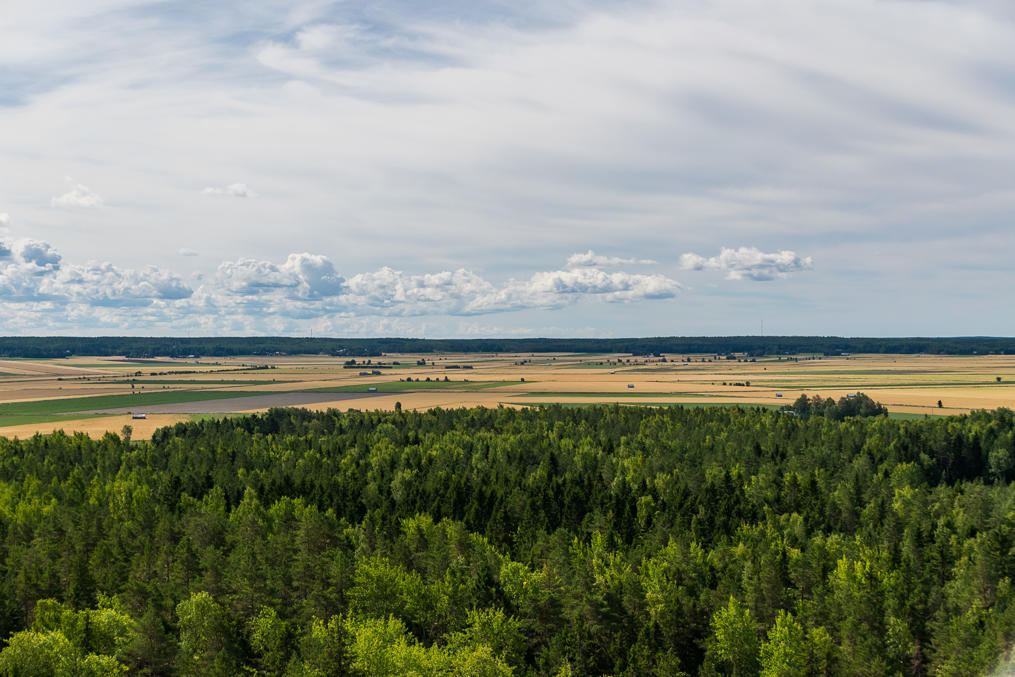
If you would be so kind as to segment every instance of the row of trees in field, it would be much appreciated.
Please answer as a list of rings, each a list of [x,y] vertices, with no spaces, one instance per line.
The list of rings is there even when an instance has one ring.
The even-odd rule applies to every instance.
[[[976,675],[994,668],[1015,639],[1015,439],[1015,417],[1007,410],[928,420],[787,415],[778,411],[600,406],[580,409],[553,406],[530,410],[490,409],[352,413],[273,410],[263,415],[188,423],[157,431],[151,441],[56,435],[0,444],[0,675],[236,675]]]
[[[0,337],[0,357],[57,358],[72,355],[125,356],[137,358],[164,356],[224,356],[294,354],[326,354],[351,357],[380,355],[384,353],[422,353],[445,352],[485,353],[542,353],[549,352],[657,354],[661,353],[730,355],[736,353],[754,356],[808,354],[838,355],[842,353],[957,354],[1015,354],[1015,338],[977,337],[897,338],[858,338],[803,336],[735,336],[731,337],[669,337],[598,339],[585,338],[565,339],[536,338],[526,339],[437,339],[369,338],[363,339],[268,337]]]

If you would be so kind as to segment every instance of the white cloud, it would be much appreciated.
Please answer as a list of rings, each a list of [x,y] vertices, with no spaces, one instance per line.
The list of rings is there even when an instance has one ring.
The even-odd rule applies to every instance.
[[[682,287],[666,276],[604,271],[588,267],[537,273],[522,281],[512,279],[499,286],[466,269],[414,275],[388,267],[343,278],[328,257],[307,253],[289,254],[283,263],[248,258],[222,262],[214,275],[195,277],[200,286],[193,290],[177,274],[151,265],[143,270],[123,269],[109,263],[66,264],[49,243],[24,238],[4,245],[6,265],[0,265],[0,305],[18,304],[21,313],[33,312],[41,319],[57,312],[61,318],[82,317],[81,308],[92,307],[105,326],[117,321],[134,328],[172,325],[174,318],[188,326],[205,326],[212,331],[240,331],[257,327],[284,330],[295,322],[317,322],[316,326],[331,326],[352,318],[471,316],[528,310],[560,308],[593,299],[614,303],[672,298]]]
[[[343,289],[344,278],[338,275],[331,261],[325,256],[306,253],[295,253],[289,255],[282,268],[296,277],[299,281],[299,295],[304,298],[320,298],[337,296]]]
[[[60,268],[61,257],[49,243],[30,239],[21,239],[14,243],[14,254],[22,261],[44,271],[54,271]]]
[[[245,198],[251,198],[258,195],[253,191],[244,183],[234,183],[224,187],[206,187],[201,192],[206,195],[218,195]]]
[[[304,252],[289,254],[282,263],[248,257],[220,263],[214,275],[194,274],[195,290],[174,272],[152,265],[142,269],[125,269],[108,262],[67,263],[49,242],[27,238],[0,242],[0,313],[8,313],[7,328],[73,326],[74,321],[96,326],[152,331],[159,327],[188,326],[214,332],[289,331],[308,322],[319,328],[367,325],[350,323],[353,318],[472,316],[529,310],[562,308],[588,299],[620,303],[672,298],[682,287],[665,276],[606,271],[588,266],[536,273],[528,278],[496,284],[467,269],[414,274],[387,267],[343,278],[328,257]],[[427,324],[374,324],[373,326],[426,328]],[[523,328],[512,328],[511,333],[525,333]]]
[[[46,296],[64,299],[69,302],[118,308],[150,304],[153,300],[174,301],[189,298],[193,292],[177,275],[153,266],[141,270],[121,269],[109,263],[93,263],[69,266],[61,270],[59,274],[49,277],[39,290]]]
[[[292,271],[268,261],[249,259],[223,262],[219,265],[216,278],[219,287],[231,294],[242,296],[255,296],[273,293],[283,290],[294,296],[300,282]]]
[[[212,333],[289,333],[310,327],[339,335],[346,330],[361,335],[385,332],[421,335],[434,331],[429,319],[403,323],[391,318],[475,316],[530,310],[563,308],[587,300],[627,303],[674,297],[682,286],[665,276],[605,271],[589,267],[543,272],[497,285],[466,269],[415,275],[387,267],[343,279],[326,256],[304,253],[289,254],[283,263],[248,258],[223,262],[214,275],[196,277],[200,286],[193,290],[179,275],[156,266],[127,270],[107,262],[67,263],[48,242],[26,239],[0,243],[0,314],[7,318],[0,324],[10,331],[69,330],[87,334],[86,328],[129,330],[133,332],[179,331],[179,327]],[[507,334],[529,334],[523,326],[503,330]],[[457,333],[472,333],[467,325],[459,323]]]
[[[47,242],[24,238],[11,243],[0,243],[0,258],[8,263],[0,265],[0,303],[15,303],[21,306],[18,314],[24,312],[25,304],[49,304],[49,309],[65,313],[67,305],[106,306],[121,308],[150,304],[156,301],[174,301],[190,297],[193,291],[176,275],[151,265],[143,270],[121,269],[109,263],[62,264],[62,256]]]
[[[465,307],[466,312],[474,314],[536,308],[558,308],[572,303],[584,297],[597,297],[609,302],[630,302],[674,297],[682,288],[678,282],[661,275],[645,275],[622,272],[609,273],[593,268],[580,268],[569,270],[541,272],[524,281],[512,280],[502,288],[478,296]]]
[[[649,259],[640,259],[598,255],[591,249],[584,253],[576,253],[571,255],[567,260],[566,266],[570,267],[632,265],[649,265],[656,264],[656,261]]]
[[[464,269],[429,274],[413,275],[385,267],[375,272],[359,274],[350,278],[348,284],[348,302],[356,307],[390,310],[405,314],[447,313],[458,314],[477,296],[492,292],[494,286],[474,273]]]
[[[180,248],[177,252],[179,256],[189,257],[193,257],[200,256],[198,252],[192,249],[186,248]]]
[[[9,214],[5,213],[0,213],[0,230],[6,230],[10,226],[11,220]]]
[[[104,203],[103,198],[84,185],[80,184],[75,184],[67,193],[51,199],[51,205],[57,207],[72,208],[76,207],[87,208],[95,208],[102,207]]]
[[[812,257],[801,257],[791,250],[783,250],[771,253],[765,253],[754,247],[741,247],[735,250],[723,247],[718,256],[707,258],[694,253],[684,253],[680,259],[680,268],[687,270],[717,270],[725,273],[727,279],[734,280],[750,279],[757,281],[768,281],[778,278],[783,278],[792,273],[813,269]]]

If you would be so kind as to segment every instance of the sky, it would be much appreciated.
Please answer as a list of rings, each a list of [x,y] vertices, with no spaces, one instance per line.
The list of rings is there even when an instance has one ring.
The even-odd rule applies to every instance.
[[[216,3],[133,0],[43,0],[0,3],[0,335],[265,335],[455,337],[741,335],[939,336],[1015,334],[1015,234],[1015,6],[1003,0],[695,0],[639,2],[224,0]]]

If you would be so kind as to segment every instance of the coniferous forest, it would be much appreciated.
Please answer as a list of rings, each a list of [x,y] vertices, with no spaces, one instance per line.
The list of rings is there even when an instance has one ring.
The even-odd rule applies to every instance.
[[[534,353],[557,352],[592,353],[624,353],[721,354],[742,353],[754,356],[773,355],[866,353],[961,355],[1015,354],[1015,337],[894,337],[778,336],[651,337],[629,338],[478,338],[456,339],[386,338],[304,338],[276,336],[226,337],[157,337],[123,336],[87,337],[57,336],[0,336],[0,357],[61,358],[73,355],[126,356],[130,358],[235,356],[291,354],[327,354],[335,356],[377,356],[387,353],[423,353],[446,352],[475,353]]]
[[[0,675],[336,675],[978,675],[997,668],[1015,642],[1015,448],[1013,412],[1007,410],[925,420],[896,420],[880,416],[835,418],[730,408],[653,408],[605,406],[585,408],[434,410],[424,413],[269,411],[266,415],[189,423],[159,430],[151,441],[58,435],[0,442],[0,636]]]

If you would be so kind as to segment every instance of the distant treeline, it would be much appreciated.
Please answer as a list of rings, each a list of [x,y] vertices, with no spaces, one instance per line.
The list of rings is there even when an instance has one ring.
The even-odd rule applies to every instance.
[[[732,337],[661,337],[598,339],[594,338],[454,339],[372,338],[219,337],[0,337],[0,357],[48,358],[75,355],[122,355],[139,358],[159,356],[219,356],[293,354],[325,354],[349,356],[375,356],[385,353],[465,352],[470,353],[530,352],[619,353],[643,354],[660,353],[706,353],[719,354],[744,353],[752,356],[809,353],[831,355],[846,353],[948,354],[953,355],[991,354],[1015,354],[1015,338],[994,337],[882,338],[855,338],[808,336],[736,336]]]

